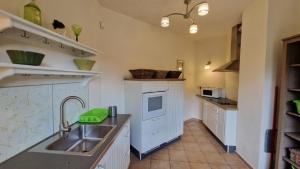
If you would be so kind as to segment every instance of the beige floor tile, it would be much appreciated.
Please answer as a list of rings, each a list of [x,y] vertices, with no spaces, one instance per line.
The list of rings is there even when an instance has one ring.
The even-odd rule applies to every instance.
[[[201,123],[194,121],[185,124],[184,130],[184,134],[181,139],[161,150],[150,155],[141,161],[135,156],[131,153],[131,160],[130,169],[196,169],[251,169],[238,155],[234,154],[227,154],[223,148],[206,128]]]
[[[202,152],[205,152],[216,153],[219,151],[210,143],[198,143],[199,146]]]
[[[168,147],[169,150],[184,150],[184,149],[183,145],[181,141],[176,141],[178,142],[173,143],[170,145]]]
[[[189,136],[182,136],[181,141],[184,142],[196,142],[195,138],[191,135]]]
[[[186,151],[186,155],[187,157],[189,162],[198,163],[207,163],[207,161],[203,153],[201,152],[194,152]]]
[[[218,153],[204,153],[204,155],[208,163],[213,164],[227,164],[224,158]]]
[[[184,142],[183,145],[185,151],[201,151],[200,147],[197,143],[189,142]]]
[[[249,166],[245,165],[242,166],[238,165],[230,165],[230,168],[233,169],[251,169]]]
[[[209,143],[211,141],[206,137],[208,136],[202,135],[193,135],[194,139],[195,137],[196,142],[200,143],[205,142]]]
[[[227,163],[227,164],[231,165],[240,166],[247,166],[241,158],[240,160],[240,157],[238,155],[234,154],[225,153],[221,156],[223,156]]]
[[[221,164],[210,164],[211,169],[231,169],[230,166]]]
[[[135,161],[131,162],[130,167],[128,168],[133,169],[150,169],[150,160],[144,160],[140,161]]]
[[[151,155],[151,160],[159,160],[168,161],[170,160],[169,155],[168,149],[164,149],[160,150],[156,152]]]
[[[170,162],[168,161],[152,160],[151,161],[151,167],[149,168],[154,169],[170,169]]]
[[[190,163],[184,162],[171,161],[170,163],[171,169],[190,169],[189,164]]]
[[[186,157],[185,151],[173,150],[169,150],[170,160],[173,161],[186,162],[188,161],[187,156]]]
[[[190,169],[211,169],[209,165],[205,163],[190,163]]]

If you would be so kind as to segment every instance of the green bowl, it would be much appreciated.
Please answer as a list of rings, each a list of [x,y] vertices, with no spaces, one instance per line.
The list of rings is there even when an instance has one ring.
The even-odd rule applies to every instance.
[[[32,52],[28,51],[16,50],[8,50],[6,51],[9,56],[10,59],[13,64],[19,64],[28,65],[37,66],[41,65],[42,61],[43,60],[45,55],[40,53]]]
[[[79,70],[83,70],[90,71],[93,67],[96,62],[96,61],[85,59],[74,59],[74,62]]]

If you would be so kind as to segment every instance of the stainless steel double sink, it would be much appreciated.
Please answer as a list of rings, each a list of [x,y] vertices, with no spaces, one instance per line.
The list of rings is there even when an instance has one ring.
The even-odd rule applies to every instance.
[[[63,135],[59,134],[59,133],[47,139],[36,146],[29,150],[30,152],[51,153],[70,155],[92,156],[96,151],[98,146],[99,148],[116,127],[117,126],[111,125],[86,125],[76,124],[72,126],[72,131],[68,132]]]

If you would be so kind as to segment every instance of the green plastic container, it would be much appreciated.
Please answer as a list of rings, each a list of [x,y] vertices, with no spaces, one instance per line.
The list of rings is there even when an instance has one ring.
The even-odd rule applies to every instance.
[[[81,123],[99,123],[105,120],[108,116],[108,109],[102,108],[95,108],[97,109],[93,109],[81,115],[79,121]]]
[[[297,109],[297,113],[300,114],[300,100],[293,100],[293,101],[296,105]]]

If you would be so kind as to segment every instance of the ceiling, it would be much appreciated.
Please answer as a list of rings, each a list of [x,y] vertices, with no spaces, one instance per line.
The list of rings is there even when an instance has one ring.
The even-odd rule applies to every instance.
[[[230,28],[234,25],[241,21],[242,12],[249,4],[252,0],[207,0],[210,6],[210,13],[207,15],[202,17],[197,15],[197,10],[194,11],[195,20],[198,25],[199,30],[197,34],[193,35],[189,34],[189,29],[190,21],[186,20],[179,16],[171,17],[170,20],[171,25],[168,29],[176,33],[184,35],[192,38],[196,40],[198,39],[212,37],[221,36],[227,33]],[[98,0],[104,7],[145,22],[159,26],[160,24],[161,17],[167,14],[175,12],[184,12],[185,10],[184,0]],[[201,0],[192,0],[192,3],[201,2]]]

